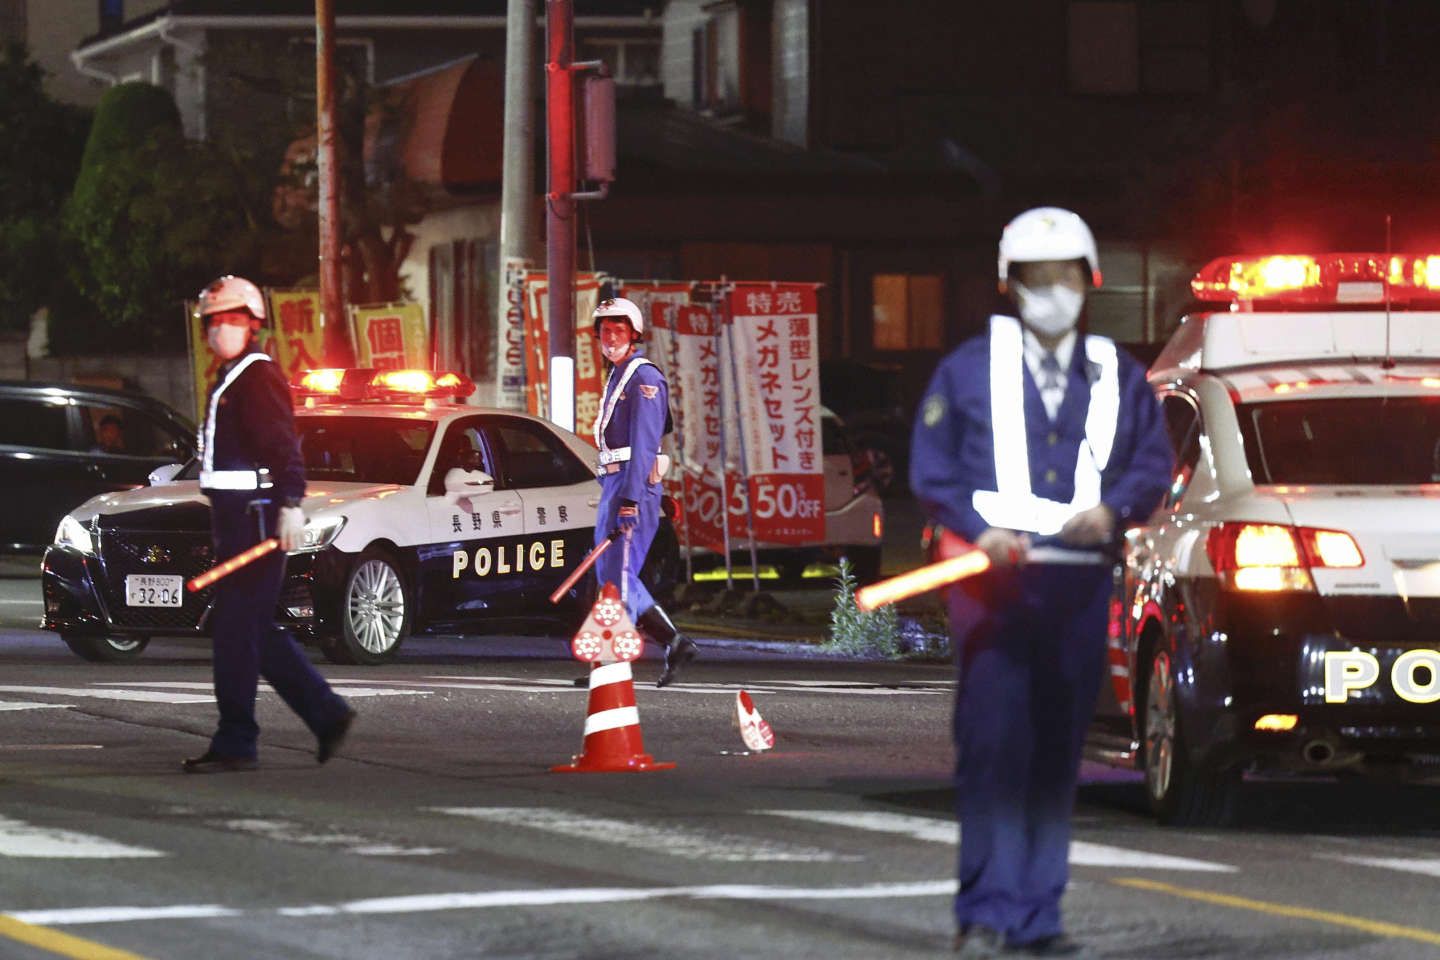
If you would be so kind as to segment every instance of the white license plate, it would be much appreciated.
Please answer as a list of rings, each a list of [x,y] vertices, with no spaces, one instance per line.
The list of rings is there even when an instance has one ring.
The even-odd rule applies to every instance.
[[[182,603],[183,578],[179,576],[155,575],[128,575],[125,579],[126,602],[129,607],[180,607]]]

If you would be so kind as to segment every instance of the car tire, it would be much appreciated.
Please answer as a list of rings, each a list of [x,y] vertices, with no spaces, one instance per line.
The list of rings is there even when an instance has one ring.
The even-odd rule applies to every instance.
[[[1225,826],[1233,821],[1236,796],[1241,778],[1239,770],[1204,770],[1190,760],[1175,688],[1175,674],[1170,652],[1162,646],[1150,655],[1144,702],[1143,750],[1146,794],[1152,811],[1161,824],[1169,826]]]
[[[123,663],[137,659],[148,645],[151,639],[147,636],[62,633],[61,637],[72,652],[86,661],[97,662]]]
[[[377,665],[392,661],[397,656],[413,620],[413,595],[397,560],[388,551],[372,547],[359,554],[345,577],[336,618],[339,628],[338,634],[321,638],[320,645],[322,652],[332,662],[344,664]]]

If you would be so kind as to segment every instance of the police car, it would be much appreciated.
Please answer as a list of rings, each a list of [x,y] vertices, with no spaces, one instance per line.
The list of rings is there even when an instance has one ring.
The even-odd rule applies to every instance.
[[[304,544],[291,554],[276,620],[317,644],[333,662],[371,664],[392,660],[411,632],[480,633],[493,631],[496,619],[556,615],[547,598],[591,548],[599,492],[593,467],[594,451],[576,436],[532,415],[460,404],[475,388],[464,375],[409,371],[310,371],[296,387],[296,420],[308,479]],[[123,660],[141,653],[152,635],[207,635],[213,588],[190,594],[183,583],[212,566],[208,502],[199,489],[197,463],[155,470],[149,486],[95,497],[64,517],[42,563],[45,628],[58,632],[75,653],[90,660]],[[652,591],[663,597],[680,567],[671,519],[663,518],[644,576]],[[567,597],[567,612],[587,602],[588,576]]]
[[[1148,524],[1126,533],[1112,614],[1108,687],[1088,746],[1091,757],[1143,769],[1150,804],[1162,823],[1219,824],[1230,818],[1244,773],[1425,775],[1440,773],[1440,305],[1440,256],[1327,255],[1223,258],[1207,265],[1191,286],[1208,308],[1186,317],[1149,371],[1176,453],[1177,471],[1165,502]]]

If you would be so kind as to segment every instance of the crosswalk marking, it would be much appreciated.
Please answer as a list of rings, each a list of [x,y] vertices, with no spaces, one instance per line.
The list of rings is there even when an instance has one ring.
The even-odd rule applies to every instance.
[[[496,807],[436,807],[429,810],[510,826],[522,827],[687,859],[726,862],[831,862],[854,861],[862,858],[789,842],[764,840],[703,829],[688,829],[671,825],[637,823],[629,820],[597,816],[562,810]]]
[[[214,825],[233,832],[243,833],[278,842],[297,845],[344,848],[346,852],[363,856],[430,856],[450,852],[444,847],[412,847],[376,842],[368,838],[351,833],[318,831],[290,821],[252,818],[211,821]]]
[[[1323,859],[1330,859],[1356,865],[1424,875],[1440,878],[1440,859],[1368,857],[1351,855],[1323,855]]]
[[[154,907],[111,906],[44,910],[15,911],[5,914],[26,923],[48,926],[114,923],[152,920],[201,919],[240,916],[244,911],[212,905],[178,905]]]
[[[24,701],[6,701],[0,700],[0,712],[42,709],[67,709],[72,705],[66,704],[59,704]]]
[[[873,811],[842,812],[838,811],[759,810],[754,813],[871,831],[901,835],[924,841],[957,845],[959,841],[958,826],[951,821],[928,817]],[[1237,872],[1235,867],[1219,863],[1163,854],[1157,854],[1074,839],[1070,844],[1069,861],[1073,866],[1120,867],[1131,869],[1162,869],[1207,872]]]
[[[37,826],[18,820],[0,816],[0,857],[27,858],[84,859],[149,858],[166,856],[159,851],[115,842],[87,834],[63,829]]]
[[[195,694],[129,689],[117,689],[93,687],[64,687],[48,686],[0,685],[0,693],[62,696],[108,700],[175,704],[204,703],[214,703],[214,697]]]

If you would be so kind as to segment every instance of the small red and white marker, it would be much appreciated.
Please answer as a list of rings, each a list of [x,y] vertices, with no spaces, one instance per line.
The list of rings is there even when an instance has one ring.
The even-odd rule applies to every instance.
[[[769,724],[761,716],[748,692],[742,690],[737,693],[736,704],[737,720],[743,741],[748,750],[758,752],[773,749],[775,742],[775,736]]]

